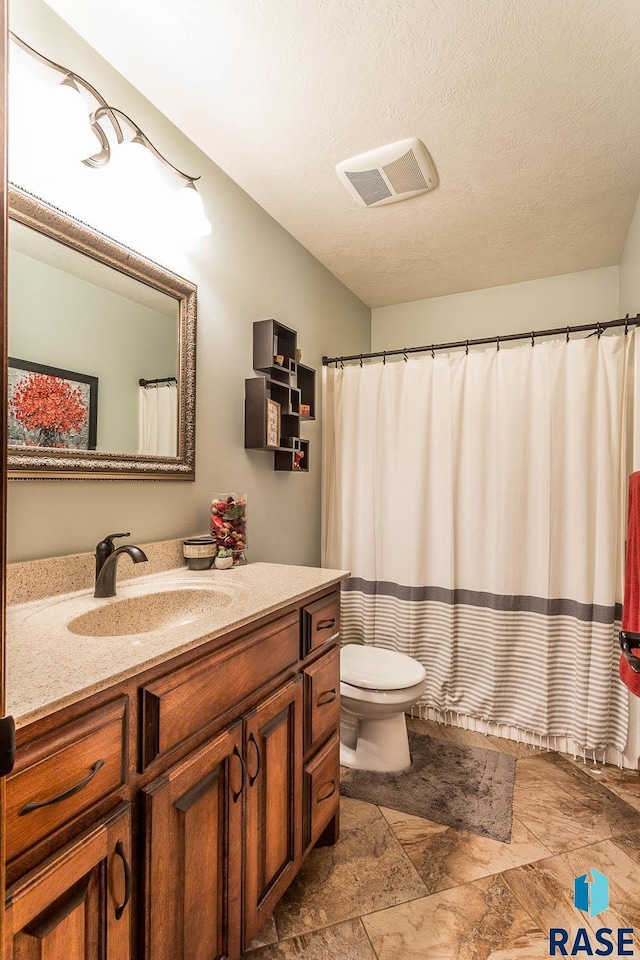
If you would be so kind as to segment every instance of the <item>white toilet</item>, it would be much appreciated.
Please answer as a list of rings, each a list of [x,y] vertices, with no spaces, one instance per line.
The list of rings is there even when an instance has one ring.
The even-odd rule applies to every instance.
[[[392,772],[407,769],[411,763],[405,717],[405,712],[415,704],[424,691],[426,672],[422,665],[409,656],[370,645],[349,644],[341,648],[340,661],[341,725],[340,738],[340,761],[342,765],[357,769]]]

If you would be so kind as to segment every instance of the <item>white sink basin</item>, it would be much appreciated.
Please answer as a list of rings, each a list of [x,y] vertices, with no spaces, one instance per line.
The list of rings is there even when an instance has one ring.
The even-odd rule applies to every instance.
[[[120,598],[116,598],[76,616],[68,621],[67,628],[71,633],[86,637],[117,637],[155,632],[188,624],[201,619],[208,619],[232,602],[232,596],[226,592],[210,588],[183,587],[179,589],[168,589]]]

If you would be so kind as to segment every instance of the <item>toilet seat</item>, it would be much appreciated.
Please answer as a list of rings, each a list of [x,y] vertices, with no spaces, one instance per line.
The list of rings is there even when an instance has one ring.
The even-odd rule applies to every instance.
[[[343,704],[347,698],[359,703],[398,704],[405,704],[410,700],[416,701],[422,694],[424,689],[424,680],[409,687],[386,689],[379,689],[358,687],[341,680],[340,685],[340,692]]]
[[[340,682],[361,690],[384,691],[405,690],[422,683],[426,677],[426,671],[422,665],[412,658],[398,652],[363,644],[349,644],[342,647],[340,654]]]

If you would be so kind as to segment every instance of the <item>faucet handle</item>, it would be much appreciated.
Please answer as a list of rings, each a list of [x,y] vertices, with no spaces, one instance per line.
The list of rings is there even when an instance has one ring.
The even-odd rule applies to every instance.
[[[129,531],[124,533],[115,533],[107,536],[97,544],[95,553],[96,567],[96,580],[105,562],[115,550],[113,543],[114,538],[129,537],[130,535]]]
[[[115,533],[107,536],[96,545],[95,555],[96,561],[96,578],[107,559],[113,553],[114,549],[113,542],[114,538],[127,537],[131,534],[127,532],[125,533]]]
[[[110,553],[114,549],[113,540],[116,538],[130,537],[130,532],[125,532],[123,533],[117,533],[111,534],[105,537],[97,547],[96,549],[103,547],[103,549],[106,544]]]

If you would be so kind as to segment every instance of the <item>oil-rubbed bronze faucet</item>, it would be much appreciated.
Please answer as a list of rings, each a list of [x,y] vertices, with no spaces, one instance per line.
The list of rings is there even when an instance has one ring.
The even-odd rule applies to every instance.
[[[107,598],[116,596],[116,574],[119,557],[126,553],[130,556],[134,563],[144,562],[148,561],[148,557],[139,547],[132,545],[124,545],[116,549],[113,544],[114,538],[126,537],[131,535],[127,532],[106,536],[96,547],[96,575],[94,597],[99,598]]]

